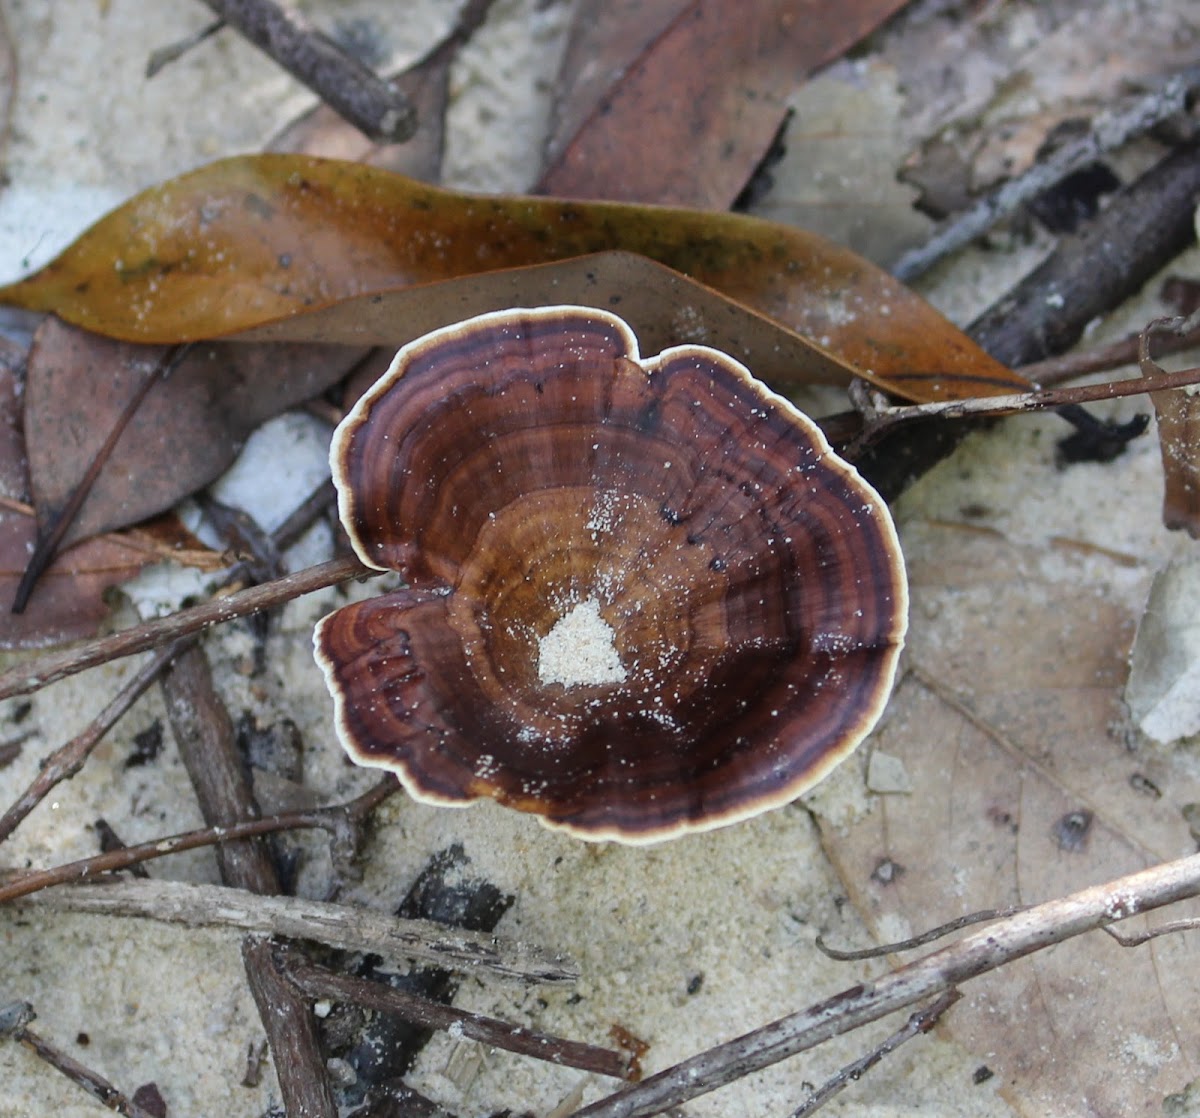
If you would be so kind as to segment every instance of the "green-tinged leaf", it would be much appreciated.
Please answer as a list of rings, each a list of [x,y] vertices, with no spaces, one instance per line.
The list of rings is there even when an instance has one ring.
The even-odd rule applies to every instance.
[[[27,280],[0,289],[0,300],[54,313],[76,324],[122,340],[164,343],[230,334],[369,292],[554,261],[614,249],[647,256],[803,334],[859,370],[870,372],[904,397],[923,400],[1011,391],[1024,381],[988,356],[915,294],[857,255],[809,232],[744,216],[628,204],[571,202],[547,198],[474,196],[439,189],[369,166],[283,153],[222,160],[143,192],[98,222],[52,263]]]

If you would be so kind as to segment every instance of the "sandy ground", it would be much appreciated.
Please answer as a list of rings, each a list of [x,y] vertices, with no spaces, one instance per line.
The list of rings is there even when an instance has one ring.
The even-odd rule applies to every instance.
[[[498,930],[573,955],[585,976],[572,990],[524,989],[497,981],[466,981],[457,1003],[600,1045],[616,1023],[652,1044],[645,1064],[650,1071],[853,984],[870,973],[862,965],[830,962],[812,944],[818,931],[841,943],[867,941],[822,853],[810,811],[801,803],[747,823],[647,850],[582,844],[489,804],[462,811],[435,809],[398,797],[382,811],[365,878],[348,899],[392,908],[433,851],[462,842],[475,871],[518,899]],[[207,12],[191,3],[4,0],[3,9],[20,57],[21,81],[9,154],[10,183],[0,194],[0,256],[6,275],[44,260],[103,210],[141,186],[220,155],[254,150],[309,103],[307,95],[232,36],[220,36],[144,86],[140,76],[147,52],[201,25]],[[158,927],[148,922],[10,912],[0,915],[0,1001],[25,998],[36,1006],[39,1030],[128,1090],[153,1079],[176,1115],[257,1118],[279,1100],[270,1068],[257,1088],[241,1087],[247,1047],[262,1034],[242,973],[237,934]],[[504,0],[457,70],[446,176],[450,184],[489,190],[521,189],[532,179],[566,8],[530,0]],[[47,865],[94,851],[93,822],[102,815],[129,843],[200,823],[181,764],[170,741],[155,764],[127,770],[133,737],[164,715],[153,693],[124,719],[81,776],[40,807],[3,850],[6,865]],[[290,716],[303,734],[305,781],[316,801],[336,801],[368,786],[373,778],[346,765],[332,734],[331,707],[311,656],[311,626],[335,601],[331,591],[285,609],[264,677],[243,674],[250,638],[236,627],[208,641],[218,681],[235,716],[249,710],[263,723]],[[441,1036],[425,1049],[412,1083],[463,1117],[510,1108],[546,1115],[577,1090],[585,1101],[605,1093],[604,1082]],[[997,1117],[1011,1113],[991,1083],[972,1083],[981,1059],[933,1035],[907,1047],[884,1072],[867,1077],[827,1111],[876,1118],[909,1114]],[[890,1022],[688,1105],[695,1118],[789,1113],[819,1081],[895,1025]],[[0,776],[6,794],[31,779],[40,756],[84,724],[132,667],[123,663],[97,670],[38,693],[23,729],[37,728],[18,762]],[[82,1118],[100,1109],[22,1049],[0,1044],[0,1118]],[[256,451],[275,461],[285,447],[297,451],[297,471],[319,470],[328,430],[306,416],[278,421]],[[994,294],[973,281],[977,274],[1002,287],[1011,278],[966,259],[932,286],[935,298],[962,320]],[[452,6],[442,0],[417,0],[389,27],[395,59],[409,57],[447,25]],[[829,815],[870,810],[859,755],[812,802]],[[956,498],[950,469],[905,499],[900,519]],[[198,882],[217,880],[211,855],[200,853],[155,864],[154,873]],[[290,492],[245,495],[268,523],[293,501]],[[967,454],[1002,455],[1012,425],[972,441]],[[328,867],[317,853],[301,878],[305,892],[321,895]],[[343,19],[394,10],[380,0],[334,5]],[[12,732],[19,703],[0,704],[0,738]],[[316,536],[293,562],[311,562],[328,543]],[[259,471],[250,463],[231,492],[246,494]],[[1151,479],[1154,448],[1147,443],[1141,473]],[[1141,490],[1126,499],[1155,505],[1158,494]],[[988,493],[989,503],[1003,508],[1005,493]],[[1095,492],[1074,494],[1083,510]],[[1046,461],[1030,465],[1045,481]]]

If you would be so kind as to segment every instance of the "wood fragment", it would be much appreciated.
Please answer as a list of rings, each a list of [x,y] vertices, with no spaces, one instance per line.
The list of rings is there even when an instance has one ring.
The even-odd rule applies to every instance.
[[[293,8],[267,0],[203,0],[218,17],[239,32],[320,97],[328,105],[371,138],[391,142],[403,142],[415,134],[417,121],[410,101],[396,85],[385,80],[300,16]]]
[[[162,669],[181,649],[181,643],[175,643],[156,652],[139,671],[123,684],[117,693],[81,732],[45,759],[30,785],[0,817],[0,843],[5,841],[34,808],[54,787],[78,773],[93,750],[112,727],[155,680]]]
[[[929,269],[933,264],[968,244],[995,224],[1071,174],[1097,161],[1101,156],[1149,130],[1166,119],[1185,111],[1189,97],[1200,85],[1200,67],[1192,67],[1169,77],[1160,87],[1111,112],[1102,113],[1093,120],[1087,132],[1058,148],[1023,174],[1007,181],[965,211],[941,224],[924,244],[902,255],[893,268],[893,275],[906,282],[911,281]]]
[[[354,558],[341,558],[177,612],[167,617],[146,622],[113,635],[81,643],[72,648],[23,663],[0,673],[0,699],[33,692],[51,683],[91,667],[166,644],[180,637],[278,605],[319,589],[360,578],[375,576],[381,573],[367,568]]]
[[[1061,239],[1054,253],[967,329],[970,336],[995,357],[1011,366],[1025,365],[1072,347],[1090,321],[1120,304],[1195,239],[1194,212],[1200,189],[1200,146],[1192,145],[1165,157],[1114,198],[1098,216],[1075,234]]]
[[[237,742],[231,716],[214,687],[206,654],[195,645],[180,654],[161,679],[168,718],[207,823],[218,827],[259,815]],[[309,1005],[279,976],[273,962],[271,940],[251,934],[242,941],[242,953],[248,982],[267,1036],[286,1112],[308,1118],[336,1118],[337,1109],[320,1047],[316,1022]],[[255,893],[274,895],[281,892],[280,881],[269,850],[263,837],[224,843],[216,849],[223,881]]]
[[[819,1088],[799,1107],[792,1112],[789,1118],[808,1118],[889,1055],[914,1037],[930,1032],[947,1010],[963,996],[957,989],[950,989],[929,1005],[913,1013],[901,1028],[892,1034],[870,1052],[845,1067]]]
[[[155,1118],[151,1114],[103,1077],[27,1027],[29,1021],[35,1018],[32,1006],[26,1003],[19,1002],[0,1007],[0,1036],[7,1035],[31,1051],[40,1059],[75,1083],[104,1107],[129,1118]]]
[[[1044,903],[983,928],[942,949],[865,984],[853,986],[821,1002],[710,1049],[577,1111],[577,1118],[648,1118],[865,1024],[956,987],[973,978],[1049,946],[1137,914],[1200,895],[1200,855],[1191,855]]]
[[[968,327],[966,333],[996,359],[1015,369],[1066,351],[1078,341],[1089,322],[1123,302],[1195,239],[1194,212],[1200,189],[1200,145],[1190,145],[1166,157],[1114,197],[1103,211],[1075,234],[1061,238],[1054,252],[1037,268]],[[925,421],[891,433],[855,463],[860,472],[890,501],[952,451],[972,427]]]
[[[533,945],[485,933],[473,932],[430,921],[398,917],[376,909],[284,896],[264,896],[231,887],[162,880],[106,878],[86,885],[64,885],[23,898],[15,903],[56,911],[81,912],[114,917],[146,918],[193,927],[208,926],[236,929],[256,934],[309,940],[347,951],[380,955],[386,960],[414,959],[458,971],[483,971],[527,983],[564,984],[578,979],[578,969],[571,960]]]
[[[447,1031],[492,1046],[556,1064],[580,1069],[619,1079],[628,1079],[628,1061],[622,1053],[583,1043],[546,1035],[500,1020],[460,1009],[381,983],[341,974],[277,950],[276,958],[285,976],[308,998],[347,1002],[383,1013],[395,1014],[426,1029]]]
[[[0,904],[31,895],[44,889],[65,883],[97,880],[101,875],[121,870],[171,854],[294,829],[319,828],[331,832],[336,854],[337,846],[353,846],[363,816],[401,787],[395,778],[387,777],[361,796],[345,804],[303,811],[285,813],[219,827],[207,827],[157,839],[42,870],[0,872]]]

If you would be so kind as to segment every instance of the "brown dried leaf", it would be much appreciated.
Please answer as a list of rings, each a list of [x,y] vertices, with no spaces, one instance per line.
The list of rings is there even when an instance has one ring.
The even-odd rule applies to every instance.
[[[647,258],[626,253],[609,252],[543,265],[486,273],[438,283],[389,290],[355,297],[325,308],[258,327],[238,337],[247,341],[313,342],[386,347],[390,351],[420,335],[477,314],[527,304],[537,306],[564,302],[611,310],[622,315],[634,330],[644,353],[654,353],[677,344],[702,343],[729,353],[752,369],[758,377],[782,391],[812,384],[847,384],[856,371],[819,346],[765,317]]]
[[[1200,539],[1200,396],[1188,389],[1149,393],[1155,409],[1164,476],[1163,523],[1168,529],[1185,529],[1193,539]]]
[[[226,159],[144,192],[104,218],[36,276],[0,290],[0,299],[33,309],[51,309],[72,322],[128,341],[167,342],[230,334],[366,292],[566,259],[613,248],[648,256],[815,340],[846,363],[873,373],[906,399],[932,399],[1014,391],[1025,381],[990,358],[914,293],[857,255],[805,231],[733,214],[520,197],[480,197],[444,191],[367,166],[288,155],[259,155]],[[560,290],[555,302],[573,297]]]
[[[154,557],[122,540],[106,537],[87,542],[61,555],[48,571],[32,598],[30,608],[22,616],[10,613],[16,588],[30,554],[36,532],[32,509],[25,502],[28,480],[23,440],[19,426],[20,399],[12,369],[0,366],[0,649],[35,648],[93,634],[109,613],[102,596],[109,587],[132,577]]]
[[[603,3],[592,0],[581,5],[563,63],[558,116],[538,190],[569,197],[598,197],[723,209],[731,205],[766,152],[786,113],[786,98],[804,76],[836,58],[903,5],[906,0],[850,0],[837,5],[801,0],[771,0],[737,5],[714,0]]]
[[[336,347],[208,343],[197,346],[165,382],[155,385],[123,433],[65,538],[70,541],[133,523],[160,512],[214,479],[233,459],[247,435],[262,421],[336,383],[359,358],[362,351]],[[161,360],[162,348],[112,341],[51,318],[39,328],[30,351],[25,394],[25,431],[34,506],[43,529],[80,481],[135,389]]]
[[[909,662],[918,668],[900,686],[872,748],[903,763],[912,794],[881,796],[873,811],[844,828],[824,820],[822,834],[853,899],[885,942],[980,909],[1047,899],[1195,849],[1181,808],[1200,797],[1200,781],[1169,753],[1133,754],[1121,733],[1121,697],[1134,621],[1130,611],[1085,577],[1082,562],[1069,575],[1049,577],[1035,556],[992,531],[917,521],[904,530],[913,601]],[[1163,1096],[1182,1087],[1200,1071],[1200,1041],[1191,1025],[1200,979],[1189,946],[1180,938],[1160,939],[1133,952],[1095,934],[1032,957],[971,984],[945,1026],[1003,1078],[1005,1096],[1025,1115],[1158,1113]],[[886,861],[892,873],[875,872]]]

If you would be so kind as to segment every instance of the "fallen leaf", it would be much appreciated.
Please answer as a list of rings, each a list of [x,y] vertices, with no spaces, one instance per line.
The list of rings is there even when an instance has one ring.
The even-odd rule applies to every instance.
[[[166,509],[211,481],[230,464],[247,435],[263,420],[316,394],[339,380],[363,353],[339,347],[205,343],[197,346],[167,380],[153,387],[123,433],[64,539],[68,542],[140,521]],[[33,500],[43,530],[84,475],[138,384],[157,367],[163,348],[113,341],[49,317],[37,331],[28,359],[24,422]]]
[[[537,306],[564,302],[620,312],[633,329],[644,353],[660,352],[673,345],[697,343],[711,346],[738,358],[766,382],[783,391],[813,384],[845,385],[858,371],[806,338],[688,278],[645,257],[619,252],[606,252],[550,264],[511,269],[357,296],[318,310],[269,323],[238,336],[242,340],[334,343],[350,346],[382,346],[391,351],[422,334],[478,314],[526,304]],[[880,379],[868,374],[867,379],[884,386]]]
[[[24,649],[41,647],[93,634],[109,613],[102,596],[108,588],[134,576],[154,556],[112,536],[91,540],[62,554],[51,566],[33,596],[29,610],[21,615],[11,614],[11,605],[37,532],[31,507],[25,502],[28,482],[23,440],[20,429],[20,395],[12,368],[0,363],[0,649]]]
[[[906,287],[855,254],[811,233],[735,214],[535,198],[474,196],[445,191],[367,166],[291,155],[258,155],[225,159],[144,192],[103,218],[45,269],[0,291],[0,300],[55,313],[80,326],[126,340],[158,343],[226,335],[368,292],[620,249],[650,257],[802,333],[858,369],[872,372],[905,398],[928,399],[1011,392],[1025,381],[992,359]]]
[[[1170,529],[1184,529],[1195,539],[1200,538],[1200,396],[1190,389],[1149,393],[1155,411],[1164,478],[1163,524]]]
[[[1134,617],[1104,579],[1127,585],[1130,568],[1098,554],[1064,549],[1052,560],[987,529],[910,519],[901,530],[909,565],[914,623],[909,634],[910,673],[897,691],[871,746],[902,762],[912,793],[880,796],[870,811],[851,821],[823,818],[822,837],[854,902],[885,943],[980,909],[1045,900],[1196,849],[1182,809],[1200,797],[1200,781],[1177,756],[1158,751],[1132,752],[1122,733],[1122,694]],[[1163,1096],[1187,1083],[1200,1069],[1200,1040],[1192,1026],[1200,982],[1193,951],[1182,937],[1168,937],[1131,951],[1095,933],[971,983],[943,1026],[1000,1076],[1002,1094],[1023,1114],[1157,1114]],[[882,862],[903,872],[875,873]]]
[[[739,6],[715,0],[604,3],[590,0],[579,7],[561,71],[558,116],[538,190],[567,197],[604,198],[728,209],[768,149],[787,111],[786,98],[804,76],[833,60],[904,5],[907,0],[845,0],[836,6],[814,0],[768,0]]]

